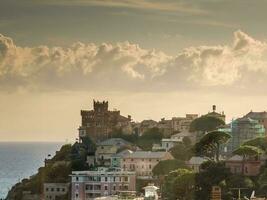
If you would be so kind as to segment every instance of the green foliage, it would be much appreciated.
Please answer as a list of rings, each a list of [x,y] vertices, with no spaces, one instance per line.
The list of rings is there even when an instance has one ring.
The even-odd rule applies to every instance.
[[[198,131],[202,132],[206,132],[216,130],[216,128],[217,128],[222,125],[225,125],[225,122],[222,120],[218,118],[209,116],[201,116],[193,121],[190,125],[190,131],[193,132]]]
[[[52,161],[64,161],[69,160],[69,156],[72,148],[72,145],[70,144],[66,144],[62,146],[60,150],[61,151],[56,152],[56,154],[52,159]]]
[[[181,199],[185,200],[189,200],[194,199],[194,192],[195,188],[193,187],[195,184],[195,174],[193,171],[186,169],[177,169],[177,170],[170,172],[167,177],[163,188],[163,194],[164,198],[171,200]]]
[[[210,132],[209,132],[202,137],[198,143],[196,143],[195,148],[195,153],[198,154],[205,156],[207,156],[216,161],[219,161],[220,145],[226,143],[231,137],[229,134],[221,131],[212,131]]]
[[[177,144],[172,148],[170,150],[171,153],[174,158],[180,160],[189,160],[193,155],[192,147],[191,146],[187,146],[187,145],[183,143],[179,143]]]
[[[121,138],[125,140],[134,144],[136,144],[138,139],[138,134],[127,134],[122,131],[122,129],[115,129],[110,133],[112,138]]]
[[[56,183],[64,183],[69,181],[69,174],[71,174],[71,169],[70,164],[66,163],[62,163],[60,164],[52,165],[48,167],[45,168],[45,182]]]
[[[252,189],[255,185],[253,181],[248,177],[240,175],[232,175],[227,178],[226,183],[229,189],[230,188],[245,188]]]
[[[175,160],[167,160],[161,161],[154,167],[152,171],[155,176],[165,175],[172,171],[173,171],[179,168],[186,168],[185,162],[184,161],[173,159]]]
[[[240,146],[238,149],[237,149],[233,151],[233,154],[243,156],[244,158],[250,156],[255,156],[263,153],[263,152],[260,148],[253,146],[245,145]]]
[[[261,149],[266,152],[267,148],[267,137],[257,137],[257,138],[247,141],[242,145],[245,145],[257,147]]]
[[[196,186],[196,192],[195,194],[198,198],[198,200],[206,200],[210,199],[210,195],[212,186],[221,184],[224,181],[228,178],[231,174],[229,169],[225,167],[225,163],[221,162],[207,161],[208,162],[204,162],[201,166],[201,170],[196,176],[196,183],[195,188]]]
[[[162,138],[163,138],[163,133],[157,128],[150,128],[152,129],[148,129],[143,135],[138,138],[137,143],[137,144],[141,149],[146,150],[151,150],[154,143],[160,143]]]

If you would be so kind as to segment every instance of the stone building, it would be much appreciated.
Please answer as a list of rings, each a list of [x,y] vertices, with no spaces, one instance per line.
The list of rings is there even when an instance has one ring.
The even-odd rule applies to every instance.
[[[79,129],[79,136],[81,137],[85,136],[89,136],[96,142],[98,142],[111,137],[111,132],[116,129],[120,129],[125,133],[131,134],[132,133],[131,122],[131,116],[125,117],[121,115],[119,110],[110,111],[108,108],[108,101],[98,102],[100,101],[94,101],[93,104],[93,110],[81,110],[82,121],[81,125]]]
[[[266,111],[260,112],[256,112],[250,111],[249,113],[244,116],[247,117],[248,117],[254,120],[256,120],[261,124],[264,126],[265,130],[265,135],[267,135],[267,113]]]
[[[71,200],[90,200],[99,197],[114,195],[134,195],[136,190],[136,179],[135,172],[123,171],[119,169],[117,170],[112,170],[108,168],[99,168],[95,171],[73,171],[71,175]]]

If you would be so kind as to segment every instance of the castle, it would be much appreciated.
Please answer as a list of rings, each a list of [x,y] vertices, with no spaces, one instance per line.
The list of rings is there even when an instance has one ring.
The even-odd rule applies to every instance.
[[[125,117],[121,115],[119,110],[109,111],[108,108],[108,101],[99,102],[94,100],[93,103],[93,110],[81,110],[82,122],[80,127],[79,128],[79,137],[89,136],[96,142],[98,142],[106,139],[111,137],[111,132],[116,129],[121,129],[125,133],[132,133],[131,126],[131,116]]]

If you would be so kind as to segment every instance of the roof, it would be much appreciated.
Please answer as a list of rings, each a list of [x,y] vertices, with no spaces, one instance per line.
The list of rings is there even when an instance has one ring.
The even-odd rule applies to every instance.
[[[136,151],[132,153],[124,156],[126,158],[162,158],[166,156],[166,155],[170,155],[170,153],[168,152],[160,152],[144,151]]]
[[[246,113],[246,117],[249,117],[253,119],[263,119],[267,118],[267,112],[266,111],[260,112],[256,112],[250,111],[247,115]]]
[[[195,156],[191,158],[188,162],[188,164],[193,164],[198,165],[199,163],[199,165],[206,161],[208,161],[208,159],[201,157],[197,157]]]
[[[112,139],[108,139],[101,142],[96,145],[107,146],[115,146],[120,147],[128,145],[131,145],[131,143],[121,138],[110,138]]]
[[[142,188],[145,189],[151,189],[158,190],[159,188],[153,185],[149,185],[147,186]]]
[[[128,149],[127,149],[125,150],[124,150],[118,153],[114,154],[113,153],[113,157],[122,157],[130,154],[134,152]]]
[[[242,161],[243,160],[242,156],[236,155],[235,155],[231,157],[226,161]]]

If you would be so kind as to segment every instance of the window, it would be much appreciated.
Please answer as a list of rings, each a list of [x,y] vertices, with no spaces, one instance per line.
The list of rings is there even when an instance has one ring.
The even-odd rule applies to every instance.
[[[60,192],[60,188],[57,188],[57,192]]]
[[[51,188],[51,192],[55,191],[54,190],[54,188]]]
[[[150,170],[152,167],[150,163],[149,168]]]
[[[76,181],[79,181],[79,177],[76,177]]]
[[[62,188],[62,192],[65,192],[65,188]]]
[[[107,176],[106,178],[105,176],[105,182],[109,181],[108,180]]]
[[[116,186],[114,184],[113,189],[114,190],[116,190]]]
[[[79,194],[77,192],[75,196],[76,196],[77,199],[79,196]]]
[[[105,190],[108,190],[108,186],[105,186]]]
[[[125,182],[128,182],[128,177],[127,176],[124,178]]]

